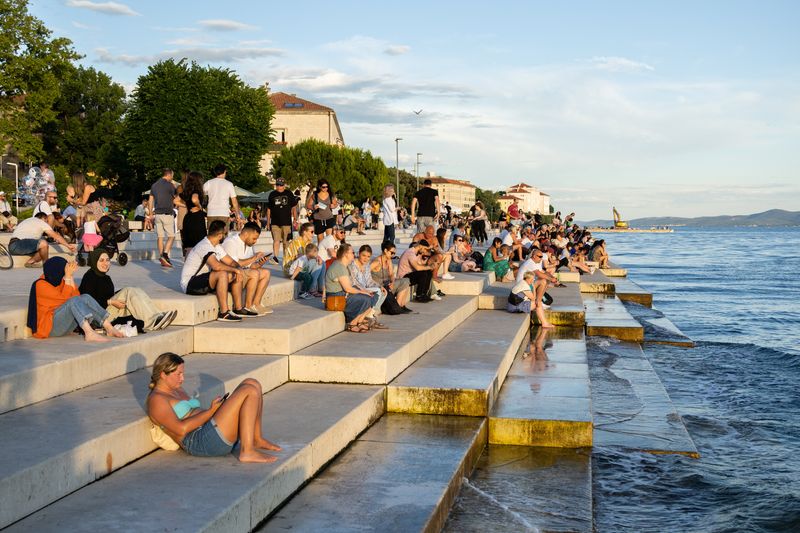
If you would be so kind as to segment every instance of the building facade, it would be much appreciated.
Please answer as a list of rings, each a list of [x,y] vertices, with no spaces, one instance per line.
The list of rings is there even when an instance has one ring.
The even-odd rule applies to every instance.
[[[270,93],[270,99],[275,109],[271,127],[274,132],[274,142],[262,159],[260,166],[262,173],[268,174],[272,168],[272,160],[283,148],[292,146],[309,139],[316,139],[332,145],[344,146],[343,135],[335,112],[332,108],[300,98],[295,95],[282,92]]]
[[[435,176],[434,173],[429,172],[426,178],[431,180],[433,188],[437,190],[439,194],[441,205],[448,203],[454,209],[456,213],[461,213],[470,209],[474,204],[476,200],[476,186],[472,185],[469,181],[452,179]]]
[[[518,198],[520,207],[524,212],[529,213],[549,214],[550,210],[550,195],[539,190],[535,187],[522,182],[506,188],[505,195],[499,201],[502,209],[505,211],[509,205],[513,202],[513,198]]]

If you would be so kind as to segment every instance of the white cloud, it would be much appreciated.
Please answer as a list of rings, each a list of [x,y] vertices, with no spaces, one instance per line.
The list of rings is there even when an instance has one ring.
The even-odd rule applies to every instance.
[[[283,50],[272,48],[245,48],[225,47],[221,48],[199,47],[189,47],[172,50],[168,50],[152,55],[141,55],[113,54],[108,49],[102,48],[95,49],[98,55],[98,61],[103,63],[120,64],[135,66],[154,63],[161,60],[172,58],[177,59],[186,58],[203,63],[207,62],[212,63],[216,62],[229,63],[249,59],[279,56],[284,54]]]
[[[401,55],[405,54],[409,52],[411,48],[407,45],[390,45],[384,49],[384,54],[394,56]]]
[[[195,47],[201,46],[205,44],[209,44],[209,39],[205,38],[204,39],[188,37],[181,37],[167,41],[166,40],[166,44],[174,45],[178,46]]]
[[[199,25],[206,29],[214,31],[244,31],[257,29],[256,27],[242,22],[226,19],[207,19],[198,21]]]
[[[591,61],[597,69],[612,72],[630,72],[646,70],[647,71],[655,71],[654,67],[646,63],[633,60],[622,57],[609,56],[593,57]]]
[[[90,26],[87,25],[76,21],[72,21],[72,25],[77,28],[82,29],[91,29]]]
[[[114,15],[133,16],[139,16],[140,14],[125,4],[110,1],[108,2],[95,2],[88,0],[67,0],[66,6],[87,9],[106,14]]]

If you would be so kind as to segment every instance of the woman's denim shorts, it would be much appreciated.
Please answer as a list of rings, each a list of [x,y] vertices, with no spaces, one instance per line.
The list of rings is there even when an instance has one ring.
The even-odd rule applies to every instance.
[[[181,446],[188,454],[195,456],[209,457],[226,455],[232,452],[235,447],[238,447],[238,440],[234,443],[230,443],[224,438],[217,426],[215,421],[211,419],[199,428],[187,434],[182,441]]]

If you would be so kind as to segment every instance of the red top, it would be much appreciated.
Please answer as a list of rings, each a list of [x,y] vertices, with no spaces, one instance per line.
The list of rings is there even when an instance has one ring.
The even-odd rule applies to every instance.
[[[512,203],[508,208],[508,213],[511,218],[517,219],[521,218],[521,216],[518,205]]]

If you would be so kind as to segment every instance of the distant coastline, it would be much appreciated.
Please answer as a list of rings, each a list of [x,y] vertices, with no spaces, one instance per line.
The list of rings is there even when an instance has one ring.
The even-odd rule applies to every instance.
[[[638,228],[647,228],[653,226],[693,227],[744,227],[748,226],[767,227],[783,227],[800,226],[800,211],[789,211],[776,209],[748,215],[718,216],[710,216],[690,218],[680,217],[652,217],[633,219],[628,221],[631,227]],[[584,226],[591,226],[606,227],[613,226],[613,221],[609,219],[598,219],[589,221],[579,221],[578,223]]]

